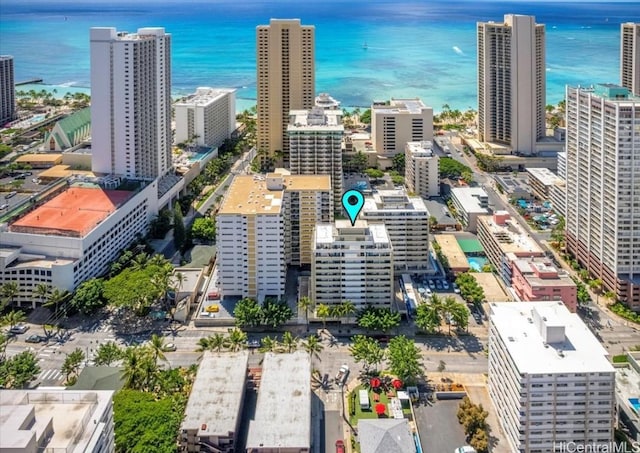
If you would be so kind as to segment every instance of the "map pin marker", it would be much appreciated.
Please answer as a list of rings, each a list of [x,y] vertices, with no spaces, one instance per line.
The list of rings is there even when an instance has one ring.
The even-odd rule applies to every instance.
[[[347,213],[353,227],[358,215],[362,209],[364,204],[364,196],[360,191],[351,189],[344,193],[342,197],[342,204],[344,208]]]

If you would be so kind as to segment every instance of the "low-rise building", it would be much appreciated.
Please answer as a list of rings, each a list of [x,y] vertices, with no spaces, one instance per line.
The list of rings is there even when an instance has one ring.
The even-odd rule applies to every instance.
[[[462,224],[463,224],[469,232],[477,232],[477,220],[478,216],[489,214],[488,205],[488,196],[484,189],[477,187],[458,187],[451,189],[451,199]]]
[[[249,355],[247,351],[221,353],[205,352],[199,366],[198,370],[185,411],[184,418],[181,427],[181,436],[180,440],[182,451],[195,452],[206,452],[215,451],[221,453],[232,453],[236,451],[240,424],[245,392],[247,367]]]
[[[566,305],[570,312],[575,313],[577,308],[577,287],[575,283],[567,273],[563,270],[556,268],[548,258],[523,258],[512,261],[512,287],[519,299],[525,301],[555,301],[560,300]]]
[[[433,153],[433,144],[429,141],[422,141],[420,142],[407,142],[405,149],[405,182],[409,192],[424,198],[439,196],[440,192],[439,167],[439,157]]]
[[[392,246],[384,224],[369,224],[363,220],[356,221],[354,226],[347,220],[339,220],[332,224],[318,224],[315,229],[311,273],[311,298],[317,304],[336,305],[348,299],[359,309],[369,305],[380,307],[390,307],[394,297],[394,288],[393,279],[394,271]]]
[[[265,354],[254,418],[250,421],[246,446],[246,453],[272,453],[276,452],[297,453],[307,453],[311,451],[311,387],[310,383],[311,365],[309,353],[302,351],[287,354],[273,353],[269,352]]]
[[[461,273],[468,272],[470,268],[467,258],[457,240],[455,235],[449,234],[435,234],[434,238],[439,247],[441,253],[446,260],[443,264],[453,275],[457,275]]]
[[[393,249],[393,259],[396,275],[407,273],[415,274],[432,273],[434,270],[431,264],[429,249],[429,214],[423,200],[419,197],[410,197],[405,190],[378,190],[370,196],[366,197],[362,211],[362,218],[370,224],[384,224]]]
[[[91,115],[90,106],[76,112],[56,122],[52,130],[45,135],[44,143],[49,151],[62,151],[76,146],[80,144],[84,141],[90,138],[91,130]]]
[[[526,170],[529,176],[528,183],[531,188],[534,195],[541,200],[549,200],[551,197],[551,190],[554,185],[562,181],[560,177],[547,168],[527,168]]]
[[[627,364],[616,364],[616,400],[618,412],[619,428],[624,430],[632,440],[640,442],[640,352],[626,352]]]
[[[416,444],[407,419],[402,419],[362,419],[358,421],[358,436],[361,453],[416,453]]]
[[[544,253],[538,245],[522,228],[517,221],[512,219],[507,211],[497,211],[491,216],[479,216],[477,220],[478,232],[478,238],[489,260],[506,285],[512,285],[512,262],[520,258],[537,257],[543,257]]]
[[[18,157],[15,162],[19,164],[28,165],[35,169],[51,168],[62,163],[63,158],[62,154],[58,153],[38,153],[34,154],[25,154]]]
[[[378,154],[385,157],[392,157],[404,151],[407,142],[433,141],[433,109],[427,106],[418,98],[412,99],[394,99],[384,102],[374,102],[371,108],[371,126],[373,146]]]
[[[553,211],[562,217],[566,217],[566,181],[559,179],[550,189],[550,198]]]
[[[511,452],[524,453],[547,453],[555,451],[562,445],[593,446],[595,451],[604,451],[611,446],[614,436],[615,406],[615,371],[608,359],[608,353],[578,316],[569,312],[565,305],[559,302],[490,303],[489,356],[488,384],[489,394]]]
[[[62,389],[56,390],[1,390],[0,395],[0,451],[15,453],[61,452],[72,453],[110,453],[115,452],[112,391],[74,391]]]

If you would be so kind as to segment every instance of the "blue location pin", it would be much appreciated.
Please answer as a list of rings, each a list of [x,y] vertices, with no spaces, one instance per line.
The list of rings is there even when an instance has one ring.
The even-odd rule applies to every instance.
[[[354,226],[358,215],[362,209],[364,204],[364,196],[360,191],[351,189],[344,193],[342,197],[342,204],[348,215],[351,222],[352,226]]]

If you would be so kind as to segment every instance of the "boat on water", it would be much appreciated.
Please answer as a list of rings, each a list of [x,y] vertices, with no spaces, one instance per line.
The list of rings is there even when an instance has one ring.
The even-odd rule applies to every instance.
[[[363,49],[366,50],[368,49],[368,46],[366,41],[365,41],[362,46]]]

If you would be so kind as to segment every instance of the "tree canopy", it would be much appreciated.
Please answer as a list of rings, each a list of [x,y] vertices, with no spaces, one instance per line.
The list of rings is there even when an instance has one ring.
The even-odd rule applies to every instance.
[[[208,217],[204,217],[195,219],[192,225],[191,229],[191,233],[193,238],[211,242],[215,241],[216,233],[216,226],[215,222],[212,218]]]
[[[0,361],[0,388],[10,389],[13,388],[22,388],[37,376],[40,371],[37,358],[33,352],[29,351],[24,351],[12,357]]]
[[[406,383],[415,383],[418,378],[423,374],[422,367],[420,350],[415,346],[414,341],[403,336],[396,336],[389,341],[387,356],[390,372]]]
[[[395,327],[399,326],[401,317],[399,313],[395,312],[388,308],[383,308],[368,306],[357,313],[357,323],[359,327],[369,330],[386,332]]]
[[[462,177],[462,174],[466,172],[473,174],[469,167],[457,161],[452,158],[446,157],[441,157],[439,160],[439,170],[441,178],[449,178],[456,179]]]
[[[93,313],[106,304],[106,301],[103,294],[104,290],[104,280],[97,278],[93,278],[84,282],[79,285],[70,301],[70,306],[84,314],[89,314]]]

